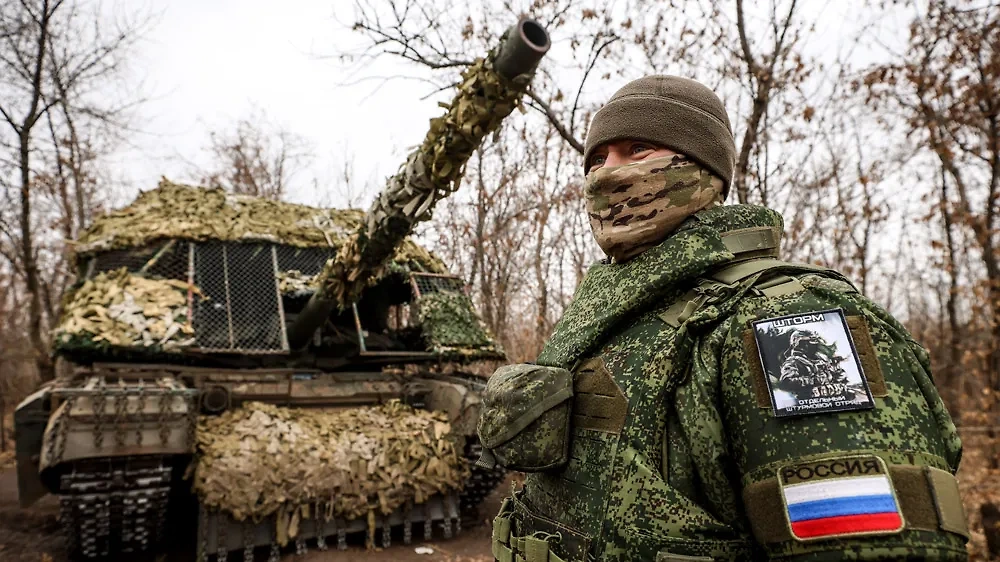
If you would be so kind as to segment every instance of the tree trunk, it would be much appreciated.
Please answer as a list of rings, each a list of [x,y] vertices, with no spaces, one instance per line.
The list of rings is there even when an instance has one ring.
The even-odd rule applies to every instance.
[[[549,289],[543,249],[544,239],[544,231],[548,218],[548,211],[543,211],[544,217],[538,225],[538,230],[533,259],[533,267],[537,285],[535,335],[533,346],[538,346],[538,352],[542,343],[546,340],[548,333],[548,301]]]
[[[997,559],[993,557],[1000,557],[1000,507],[996,504],[987,502],[980,505],[980,513],[985,537],[987,545],[987,551],[991,559]]]
[[[991,235],[983,244],[983,261],[985,265],[988,285],[987,296],[990,308],[992,343],[988,359],[987,382],[991,391],[992,409],[995,414],[1000,412],[1000,398],[996,395],[1000,389],[1000,265],[997,260]],[[991,455],[990,467],[994,469],[1000,468],[1000,435],[995,428],[988,433],[994,445],[995,454]]]
[[[20,216],[21,238],[21,251],[26,284],[30,296],[29,307],[29,336],[33,349],[35,362],[42,381],[52,380],[53,376],[49,359],[47,346],[42,336],[43,322],[42,313],[41,292],[31,225],[30,144],[30,128],[23,128],[20,135],[20,197],[21,203]]]
[[[0,452],[6,451],[7,447],[6,438],[6,398],[0,387]]]
[[[81,233],[87,226],[88,207],[84,184],[84,175],[82,170],[83,160],[79,139],[73,119],[64,104],[64,114],[70,135],[70,171],[73,179],[76,208],[76,233]],[[71,216],[67,216],[67,220],[72,221]]]
[[[775,16],[771,23],[776,35],[773,50],[762,58],[770,61],[764,69],[751,51],[744,14],[743,0],[736,0],[737,28],[743,60],[752,83],[756,81],[751,111],[736,164],[733,184],[738,197],[738,203],[745,204],[749,202],[749,189],[746,178],[749,168],[749,160],[753,147],[758,143],[760,123],[767,110],[775,83],[775,71],[779,58],[786,58],[788,53],[783,53],[783,47],[787,32],[790,28],[797,1],[792,0],[785,19],[780,25]]]
[[[734,177],[735,190],[740,204],[749,204],[749,187],[747,183],[747,175],[749,167],[749,158],[753,147],[757,142],[759,134],[759,126],[767,105],[766,97],[770,88],[762,81],[757,93],[754,99],[751,112],[743,138],[741,147],[738,157]]]
[[[69,190],[64,163],[63,153],[60,147],[61,143],[50,114],[47,120],[54,151],[56,174],[55,180],[62,214],[61,226],[64,239],[67,242],[64,246],[64,253],[68,260],[71,256],[71,247],[68,242],[74,239],[74,205],[70,203]],[[69,162],[71,171],[74,165],[73,149],[71,145]]]
[[[942,168],[941,173],[941,187],[940,198],[947,255],[947,270],[949,281],[946,305],[947,318],[949,329],[949,358],[940,383],[949,409],[957,414],[960,406],[957,399],[959,394],[955,387],[956,379],[955,375],[961,359],[960,346],[962,341],[957,309],[958,288],[957,251],[954,240],[952,215],[949,206],[946,171]]]

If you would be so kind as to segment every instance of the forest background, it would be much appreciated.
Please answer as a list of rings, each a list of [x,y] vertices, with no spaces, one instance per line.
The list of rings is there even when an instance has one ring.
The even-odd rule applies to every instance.
[[[497,43],[498,34],[524,14],[545,24],[555,42],[522,106],[469,162],[459,193],[442,204],[418,235],[466,279],[481,314],[515,361],[534,359],[589,265],[600,257],[581,208],[582,148],[590,118],[612,92],[627,81],[653,72],[695,77],[717,91],[730,111],[739,156],[730,203],[768,204],[786,217],[783,257],[840,269],[869,296],[898,316],[932,355],[936,383],[966,442],[962,487],[975,531],[971,548],[984,558],[991,528],[1000,552],[1000,55],[1000,5],[993,1],[743,0],[477,0],[456,4],[432,0],[358,0],[339,3],[323,23],[337,40],[316,43],[299,56],[325,65],[337,82],[317,97],[342,112],[369,115],[392,108],[354,104],[355,98],[419,98],[426,113],[407,117],[423,123],[440,112],[433,102],[447,100],[461,70]],[[60,313],[60,294],[75,281],[72,241],[99,214],[156,185],[148,170],[161,166],[172,178],[251,195],[319,204],[365,207],[408,150],[356,126],[336,153],[318,153],[311,137],[272,118],[274,108],[261,105],[228,122],[205,125],[199,147],[150,158],[138,173],[133,160],[143,160],[142,146],[172,141],[149,126],[142,111],[164,93],[150,90],[142,69],[145,40],[165,18],[155,6],[81,0],[14,0],[0,4],[0,415],[0,452],[11,447],[9,414],[18,401],[53,372],[48,333]],[[423,133],[411,126],[395,138],[415,146]]]

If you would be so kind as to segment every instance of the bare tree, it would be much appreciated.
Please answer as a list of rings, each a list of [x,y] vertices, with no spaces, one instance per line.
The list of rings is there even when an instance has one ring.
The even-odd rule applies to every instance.
[[[623,49],[623,35],[615,31],[614,19],[590,9],[579,10],[573,0],[525,3],[521,8],[508,1],[500,5],[482,2],[471,4],[460,10],[423,0],[357,0],[353,29],[369,39],[369,45],[359,53],[341,53],[342,57],[352,60],[360,67],[383,55],[397,56],[432,70],[447,72],[430,81],[440,89],[449,88],[457,74],[453,71],[472,64],[473,59],[498,44],[500,34],[521,15],[530,15],[552,31],[558,30],[564,40],[569,41],[577,55],[574,59],[573,79],[567,81],[573,88],[564,90],[544,68],[540,69],[527,96],[526,104],[548,120],[562,139],[578,154],[583,154],[583,140],[592,107],[584,100],[584,89],[593,79],[608,80],[614,74],[620,77],[622,69],[616,69],[604,58]]]
[[[319,194],[324,205],[333,206],[340,206],[353,209],[363,208],[365,200],[374,195],[381,186],[376,184],[374,172],[370,177],[361,177],[357,171],[355,164],[355,154],[345,145],[337,154],[332,155],[329,171],[329,180],[323,180],[332,185],[320,185],[321,179],[314,179],[314,192]],[[340,199],[336,202],[328,199],[331,195],[335,195]]]
[[[20,258],[28,291],[30,295],[29,314],[30,321],[29,335],[37,356],[36,360],[40,371],[46,370],[48,365],[46,344],[42,337],[42,315],[40,282],[32,233],[31,192],[31,173],[32,133],[40,118],[50,109],[50,105],[43,105],[43,81],[53,15],[63,5],[63,0],[57,0],[51,4],[46,0],[39,6],[32,6],[25,2],[20,3],[21,13],[3,13],[3,33],[12,56],[4,58],[4,64],[10,68],[10,73],[24,80],[27,92],[26,106],[19,117],[8,103],[0,106],[0,113],[16,135],[18,143],[19,190],[20,210]]]
[[[45,286],[40,273],[36,222],[34,182],[36,170],[35,159],[45,148],[47,138],[57,138],[56,128],[68,128],[77,148],[76,121],[83,120],[114,128],[133,102],[121,102],[110,96],[94,96],[93,91],[112,82],[122,74],[126,53],[142,33],[146,21],[120,22],[110,31],[98,12],[86,15],[77,3],[66,0],[19,0],[5,3],[0,8],[0,113],[13,141],[10,145],[14,154],[9,160],[16,170],[17,205],[19,209],[15,229],[5,229],[4,233],[18,263],[14,269],[23,279],[28,295],[28,333],[40,373],[50,373],[47,344],[43,335],[47,315],[44,306]],[[76,182],[77,219],[86,215],[82,182]]]
[[[222,188],[233,193],[279,200],[286,196],[290,180],[302,169],[309,156],[306,142],[300,137],[279,126],[270,123],[263,113],[257,112],[249,117],[240,119],[231,130],[217,130],[211,132],[209,150],[214,159],[208,171],[202,173],[204,183],[209,186]]]
[[[743,0],[736,0],[737,29],[741,56],[744,65],[743,72],[751,97],[751,108],[744,128],[736,163],[733,184],[739,203],[750,203],[748,175],[752,150],[761,148],[760,137],[762,120],[770,107],[776,89],[791,87],[802,78],[805,67],[801,63],[801,59],[792,48],[798,38],[799,30],[793,23],[796,13],[796,0],[791,0],[783,16],[779,16],[777,2],[772,3],[768,28],[771,36],[771,47],[759,55],[751,47]],[[762,200],[767,205],[766,181],[757,184]]]
[[[998,253],[997,224],[1000,207],[1000,65],[997,58],[1000,47],[1000,13],[995,5],[964,9],[943,1],[934,1],[927,14],[913,21],[908,51],[900,62],[881,66],[871,71],[866,77],[873,105],[888,101],[900,108],[910,126],[910,135],[925,143],[943,175],[940,188],[943,198],[940,207],[950,234],[952,224],[971,230],[978,252],[988,328],[992,334],[986,367],[990,388],[1000,396],[1000,257]],[[1000,399],[993,402],[1000,409]]]
[[[958,400],[955,384],[961,363],[962,343],[962,330],[958,312],[959,280],[958,248],[954,231],[954,214],[951,208],[947,172],[943,167],[940,171],[939,212],[941,216],[941,229],[944,235],[944,260],[943,267],[947,280],[944,308],[947,327],[943,327],[938,331],[949,334],[947,341],[947,357],[940,372],[941,386],[946,390],[945,397],[953,412],[957,412]]]

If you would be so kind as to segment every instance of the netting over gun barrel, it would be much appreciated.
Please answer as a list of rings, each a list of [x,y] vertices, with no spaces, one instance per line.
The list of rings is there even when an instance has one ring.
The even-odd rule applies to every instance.
[[[445,114],[432,120],[422,144],[409,155],[397,174],[389,179],[387,185],[368,211],[361,227],[340,249],[336,257],[327,264],[319,279],[320,287],[296,322],[289,328],[289,342],[294,348],[303,345],[333,309],[347,307],[368,284],[382,276],[388,259],[394,250],[419,222],[429,219],[435,205],[456,190],[466,162],[481,144],[519,104],[537,65],[551,45],[548,36],[541,24],[529,19],[523,19],[505,33],[499,47],[477,61],[463,73],[456,96],[449,104]]]

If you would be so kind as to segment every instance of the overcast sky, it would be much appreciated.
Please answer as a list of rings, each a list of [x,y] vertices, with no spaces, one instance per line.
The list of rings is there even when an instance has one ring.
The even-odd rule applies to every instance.
[[[139,131],[128,140],[133,148],[120,151],[112,168],[125,184],[115,204],[127,203],[138,191],[154,188],[161,175],[177,181],[198,181],[197,169],[208,164],[209,131],[232,129],[238,120],[262,112],[271,122],[306,139],[313,157],[310,167],[294,178],[289,200],[342,207],[347,202],[336,178],[346,160],[353,159],[354,176],[371,188],[361,203],[366,206],[386,176],[394,173],[410,148],[422,141],[429,119],[443,112],[436,102],[450,98],[451,91],[430,96],[434,90],[428,83],[402,78],[383,83],[378,77],[417,76],[426,71],[413,64],[386,56],[362,68],[350,67],[330,56],[358,49],[366,40],[349,28],[356,14],[350,0],[169,0],[111,0],[113,9],[131,11],[142,8],[155,14],[153,26],[139,46],[133,67],[148,101],[138,111],[134,125]],[[810,33],[807,50],[822,59],[824,50],[844,49],[849,27],[856,23],[858,1],[803,1],[802,11],[825,24]],[[551,71],[568,49],[557,36],[546,63]],[[595,91],[610,84],[587,84],[590,96],[606,97],[610,91]],[[902,26],[890,24],[890,35],[901,35]],[[731,118],[739,119],[734,106],[730,108]],[[315,189],[313,179],[317,179],[322,189]]]
[[[194,167],[205,165],[209,130],[232,127],[237,120],[262,111],[270,120],[307,140],[315,159],[311,168],[298,176],[290,199],[303,202],[344,205],[341,192],[316,193],[309,178],[332,179],[346,158],[354,158],[355,176],[380,184],[382,179],[394,172],[410,147],[421,142],[429,119],[441,112],[436,99],[421,100],[433,91],[429,85],[406,79],[394,80],[379,88],[380,81],[356,79],[419,73],[415,67],[386,57],[349,78],[346,66],[328,55],[356,48],[362,39],[344,26],[353,22],[353,9],[347,0],[297,0],[288,3],[269,0],[174,0],[152,4],[156,22],[139,47],[134,69],[150,99],[139,110],[135,125],[140,132],[129,141],[135,148],[121,151],[117,158],[125,188],[125,203],[139,190],[154,188],[160,176],[195,182]],[[130,9],[130,2],[122,2],[117,9]]]

